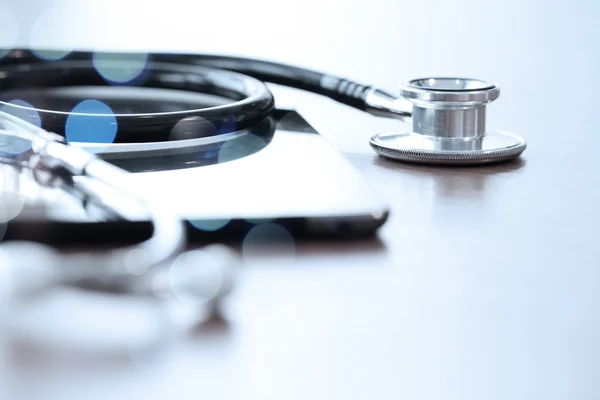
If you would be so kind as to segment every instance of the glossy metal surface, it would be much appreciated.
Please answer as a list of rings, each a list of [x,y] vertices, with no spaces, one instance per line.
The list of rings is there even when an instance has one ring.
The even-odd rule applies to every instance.
[[[411,111],[412,106],[407,100],[396,98],[380,90],[372,89],[367,94],[365,100],[367,107],[365,111],[373,115],[398,119],[403,119],[410,118],[412,112]]]
[[[509,161],[517,157],[524,151],[526,144],[520,137],[509,133],[501,132],[494,132],[478,137],[466,139],[448,139],[430,136],[417,133],[407,133],[403,134],[391,133],[376,135],[370,142],[372,147],[377,150],[380,155],[402,161],[435,164],[481,164],[493,162]]]
[[[408,81],[401,85],[400,95],[413,103],[412,112],[412,120],[413,132],[394,134],[387,133],[374,135],[370,142],[372,148],[382,156],[408,162],[435,164],[454,164],[469,165],[508,161],[517,157],[525,150],[526,144],[523,139],[513,134],[502,132],[486,132],[486,105],[499,97],[500,89],[497,85],[480,80],[463,78],[421,78]]]

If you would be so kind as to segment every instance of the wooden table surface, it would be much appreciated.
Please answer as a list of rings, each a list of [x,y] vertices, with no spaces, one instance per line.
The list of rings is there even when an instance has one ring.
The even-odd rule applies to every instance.
[[[186,2],[88,2],[36,0],[33,5],[0,4],[20,22],[18,42],[114,49],[183,50],[251,55],[316,68],[395,90],[399,81],[414,77],[442,75],[472,76],[497,81],[503,89],[500,98],[488,107],[488,127],[515,132],[526,137],[529,147],[518,162],[478,168],[440,168],[395,163],[377,158],[367,143],[375,132],[410,129],[408,125],[372,117],[313,95],[274,87],[279,106],[296,107],[364,176],[391,207],[391,217],[376,240],[345,244],[298,244],[274,255],[250,260],[228,305],[225,322],[205,326],[144,354],[106,362],[56,358],[24,362],[22,355],[4,362],[2,399],[373,399],[580,399],[600,399],[600,178],[596,146],[600,147],[599,120],[599,5],[592,1],[562,2],[545,0],[489,2],[470,1],[372,1],[357,5],[337,0],[295,2],[198,3],[189,10]]]

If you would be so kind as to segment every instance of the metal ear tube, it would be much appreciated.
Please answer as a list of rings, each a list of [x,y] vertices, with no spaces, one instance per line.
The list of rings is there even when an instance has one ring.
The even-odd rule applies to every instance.
[[[378,134],[372,137],[370,143],[374,150],[384,157],[413,163],[463,165],[492,163],[512,160],[520,155],[526,148],[526,141],[518,136],[505,132],[486,131],[486,106],[499,97],[500,89],[497,85],[480,80],[460,78],[426,78],[410,80],[400,86],[400,96],[412,102],[412,132]]]

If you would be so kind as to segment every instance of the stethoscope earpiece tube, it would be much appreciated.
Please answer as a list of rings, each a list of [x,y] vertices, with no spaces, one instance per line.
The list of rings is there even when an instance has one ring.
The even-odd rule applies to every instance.
[[[83,285],[87,288],[93,287],[99,290],[108,290],[113,287],[129,286],[132,291],[136,287],[130,283],[137,280],[140,271],[148,272],[167,264],[184,250],[186,243],[185,224],[169,207],[158,199],[146,199],[131,191],[126,177],[129,173],[102,160],[90,153],[62,142],[63,138],[47,132],[14,116],[0,111],[0,121],[14,127],[14,131],[2,131],[2,135],[31,141],[31,150],[26,157],[5,157],[1,160],[6,163],[13,163],[15,168],[43,171],[46,175],[59,178],[55,185],[66,191],[82,192],[87,197],[97,199],[101,204],[106,193],[97,191],[97,186],[80,185],[77,178],[84,178],[112,187],[114,195],[121,198],[115,204],[126,204],[135,203],[136,207],[146,210],[148,218],[152,225],[152,236],[143,242],[115,249],[81,253],[71,253],[60,257],[60,268],[56,271],[54,283],[74,286]],[[125,220],[130,219],[122,209],[110,208],[109,211]]]

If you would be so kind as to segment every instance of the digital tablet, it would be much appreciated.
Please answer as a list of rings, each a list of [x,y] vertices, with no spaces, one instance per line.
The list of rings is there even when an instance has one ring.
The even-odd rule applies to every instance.
[[[256,225],[264,223],[276,223],[297,237],[355,238],[373,235],[385,222],[389,212],[387,206],[365,181],[358,171],[339,153],[297,112],[289,110],[276,110],[272,123],[261,131],[245,131],[214,143],[207,143],[195,148],[173,150],[167,154],[163,152],[124,152],[115,147],[114,154],[106,156],[108,161],[130,172],[127,183],[130,191],[158,199],[187,224],[190,240],[224,240],[241,238]],[[124,240],[132,240],[150,229],[143,210],[128,222],[104,220],[97,215],[93,216],[88,205],[82,206],[80,200],[54,194],[55,206],[45,205],[43,214],[39,212],[39,204],[26,204],[21,213],[6,224],[4,236],[10,239],[27,237],[38,231],[42,219],[54,227],[52,237],[40,237],[36,240],[58,242]],[[5,179],[3,191],[9,190]]]

